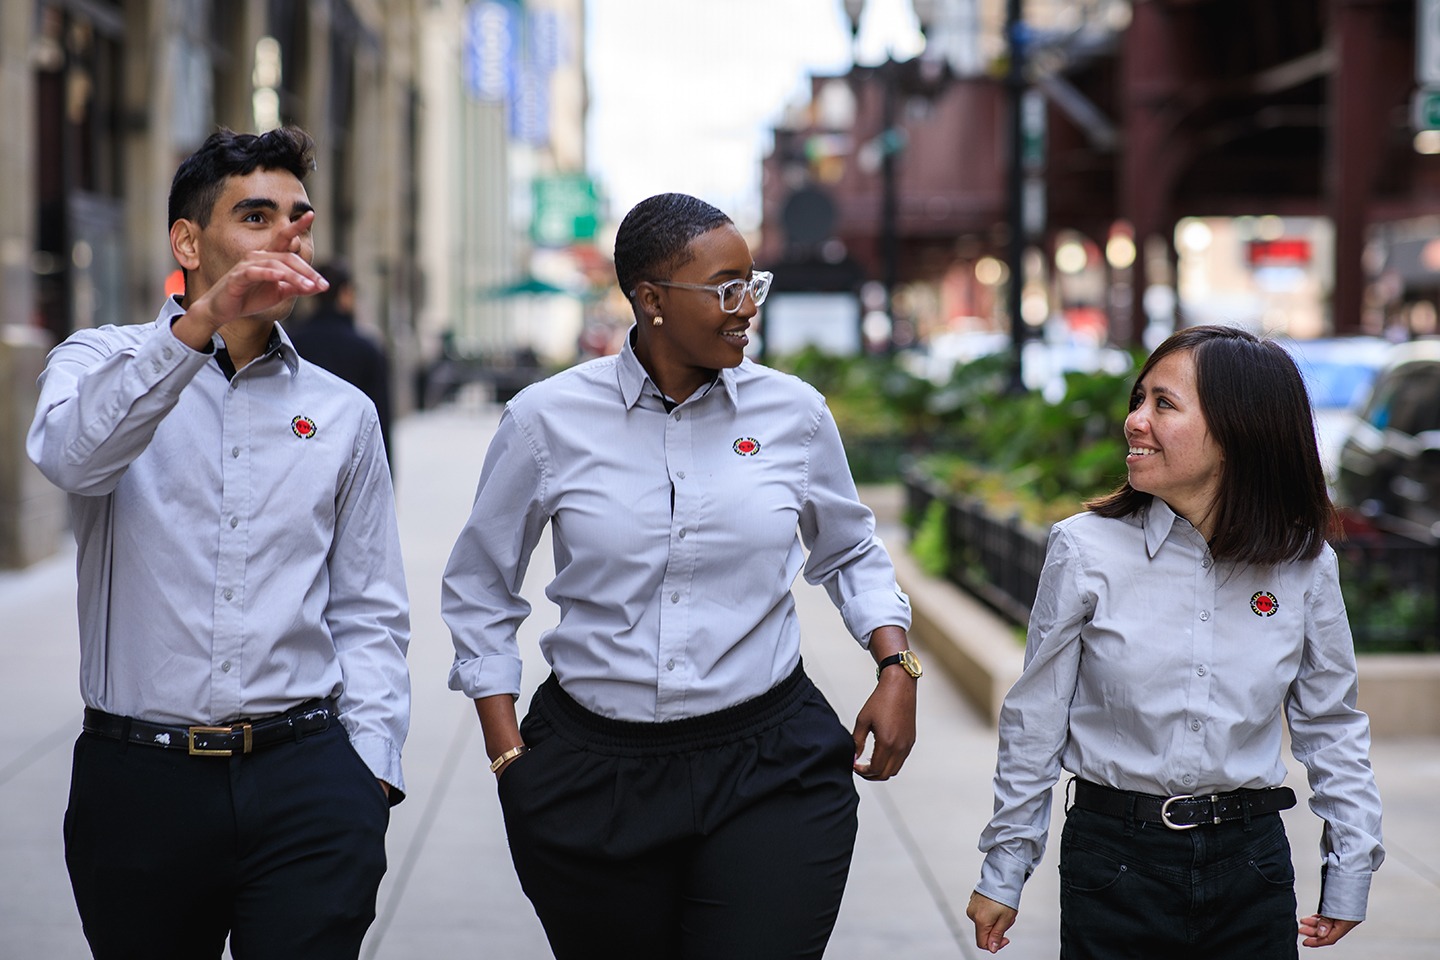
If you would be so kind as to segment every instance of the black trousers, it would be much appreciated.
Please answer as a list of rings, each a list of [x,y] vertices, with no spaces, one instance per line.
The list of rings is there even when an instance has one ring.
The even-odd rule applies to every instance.
[[[1278,812],[1179,832],[1157,823],[1137,822],[1071,807],[1067,812],[1061,843],[1061,959],[1068,960],[1294,960],[1298,954],[1298,931],[1293,864],[1284,826]]]
[[[203,757],[82,734],[75,745],[69,804],[64,823],[66,861],[87,940],[97,959],[191,960],[220,957],[228,934],[235,960],[357,958],[365,932],[374,918],[377,887],[385,869],[384,837],[390,808],[376,779],[352,748],[343,727],[336,721],[324,732],[236,757]]]
[[[537,692],[521,729],[530,751],[507,767],[498,784],[516,871],[559,960],[708,960],[817,958],[822,956],[838,913],[856,836],[858,797],[852,780],[853,740],[819,691],[798,668],[790,678],[759,698],[711,715],[658,724],[616,722],[588,712],[562,691],[553,675]]]

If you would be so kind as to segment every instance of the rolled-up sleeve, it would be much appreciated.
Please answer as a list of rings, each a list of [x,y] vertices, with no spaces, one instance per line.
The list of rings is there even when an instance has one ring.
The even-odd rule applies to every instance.
[[[1312,791],[1311,808],[1326,824],[1321,836],[1323,886],[1319,912],[1328,918],[1360,921],[1365,919],[1371,876],[1384,859],[1381,829],[1381,802],[1369,760],[1370,734],[1368,716],[1357,708],[1358,678],[1353,642],[1339,585],[1337,559],[1329,547],[1317,563],[1307,612],[1305,649],[1286,705],[1294,756],[1305,766]]]
[[[809,446],[805,488],[800,517],[800,531],[809,554],[803,573],[808,583],[823,585],[851,634],[865,643],[871,631],[883,626],[899,626],[908,630],[911,622],[910,602],[898,586],[890,556],[876,535],[873,513],[859,499],[834,420],[821,401]]]
[[[515,633],[532,608],[520,593],[529,560],[548,519],[544,504],[547,474],[539,448],[507,408],[487,452],[470,515],[450,555],[442,582],[441,613],[451,632],[456,654],[449,675],[449,687],[474,699],[501,694],[519,695],[522,664]]]

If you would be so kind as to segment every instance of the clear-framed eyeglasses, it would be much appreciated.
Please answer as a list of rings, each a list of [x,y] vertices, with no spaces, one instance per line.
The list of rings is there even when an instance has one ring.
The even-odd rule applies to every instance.
[[[703,284],[669,281],[650,281],[657,286],[661,286],[710,291],[718,295],[723,312],[734,314],[740,310],[747,292],[755,306],[759,307],[766,299],[773,280],[773,273],[766,271],[755,271],[749,279],[735,279],[718,284]]]

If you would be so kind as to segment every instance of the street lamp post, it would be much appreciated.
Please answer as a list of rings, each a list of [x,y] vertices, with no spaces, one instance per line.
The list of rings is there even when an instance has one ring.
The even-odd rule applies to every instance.
[[[1023,99],[1025,90],[1024,67],[1025,51],[1022,0],[1007,0],[1005,25],[1009,52],[1009,60],[1006,80],[1009,138],[1007,185],[1007,218],[1009,230],[1007,256],[1009,276],[1008,301],[1012,355],[1008,388],[1011,393],[1025,392],[1022,367],[1022,354],[1026,333],[1022,310],[1022,300],[1024,283],[1023,260],[1025,241],[1023,148]]]
[[[885,81],[883,91],[883,133],[884,143],[881,162],[882,190],[882,229],[881,240],[885,317],[891,325],[890,335],[886,339],[887,345],[893,348],[894,319],[894,294],[898,279],[898,191],[896,179],[896,154],[898,150],[896,123],[896,102],[897,97],[895,72],[898,68],[892,59],[882,66]]]

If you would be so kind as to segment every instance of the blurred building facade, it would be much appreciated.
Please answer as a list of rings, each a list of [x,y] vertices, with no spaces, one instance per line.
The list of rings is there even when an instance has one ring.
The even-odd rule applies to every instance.
[[[860,280],[876,281],[900,297],[895,317],[939,325],[1006,323],[1006,247],[1016,230],[1025,236],[1023,315],[1035,329],[1063,313],[1120,343],[1139,343],[1150,322],[1174,323],[1183,266],[1178,234],[1226,242],[1189,258],[1214,257],[1218,276],[1235,260],[1246,272],[1254,296],[1211,303],[1236,321],[1309,335],[1381,330],[1426,283],[1424,247],[1440,222],[1440,134],[1418,119],[1412,104],[1428,92],[1416,51],[1423,44],[1425,0],[1283,0],[1259,5],[1241,0],[1023,0],[915,0],[930,42],[917,60],[857,66],[841,77],[814,78],[812,100],[780,126],[765,171],[766,228],[761,257],[767,263],[854,261]],[[821,190],[833,206],[831,234],[808,248],[787,236],[786,210],[798,192]],[[1012,36],[1024,54],[1019,151],[1013,169],[1006,69]],[[1007,192],[1017,180],[1024,198],[1016,219]],[[1024,12],[1012,32],[1006,8]],[[1427,284],[1440,292],[1440,271]]]
[[[52,550],[65,523],[63,503],[23,455],[23,436],[35,406],[34,380],[49,346],[81,327],[151,320],[175,268],[167,242],[166,201],[175,166],[219,126],[255,132],[291,122],[307,129],[318,143],[317,168],[306,185],[316,212],[316,258],[345,258],[353,267],[358,292],[357,319],[382,339],[391,355],[397,415],[410,407],[412,375],[457,327],[482,342],[514,342],[503,306],[482,304],[482,293],[528,272],[531,249],[529,179],[539,171],[583,171],[583,0],[304,0],[19,0],[0,5],[0,108],[7,135],[0,159],[0,363],[0,567],[21,566]],[[506,47],[488,46],[478,24],[498,11],[511,17]],[[480,77],[498,77],[500,86],[484,92]],[[532,70],[534,51],[549,59]]]
[[[436,235],[442,245],[428,258],[434,296],[425,320],[426,330],[446,331],[449,349],[464,358],[502,361],[519,353],[533,353],[559,361],[572,358],[580,328],[580,302],[564,291],[578,269],[569,254],[594,237],[594,189],[586,174],[584,126],[588,101],[584,53],[585,0],[434,0],[446,15],[431,17],[426,39],[425,66],[431,87],[449,88],[444,119],[431,126],[424,151],[425,181],[436,187],[427,194],[426,221],[446,228]]]

